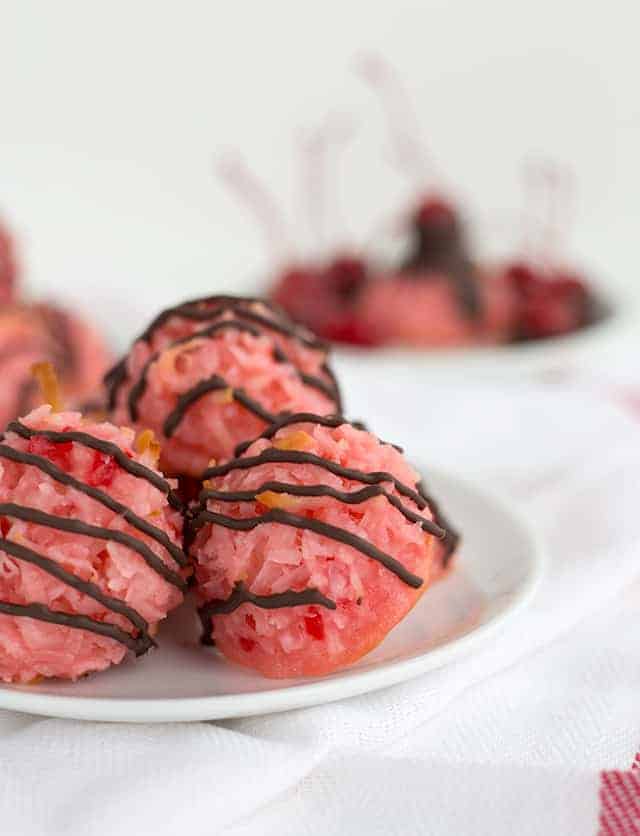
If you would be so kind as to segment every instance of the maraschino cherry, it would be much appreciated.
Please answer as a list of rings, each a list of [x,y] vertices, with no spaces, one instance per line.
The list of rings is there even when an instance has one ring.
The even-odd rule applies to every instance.
[[[537,224],[544,234],[543,239],[535,246],[529,258],[516,260],[507,264],[503,271],[517,298],[517,319],[514,336],[516,340],[531,340],[563,335],[574,331],[592,322],[595,314],[595,303],[584,277],[561,266],[558,253],[561,248],[561,239],[566,237],[567,210],[571,195],[571,180],[569,174],[557,165],[549,162],[542,162],[527,167],[527,202],[534,205],[542,203],[542,219]],[[530,206],[527,216],[533,216]],[[529,238],[540,237],[529,234]]]

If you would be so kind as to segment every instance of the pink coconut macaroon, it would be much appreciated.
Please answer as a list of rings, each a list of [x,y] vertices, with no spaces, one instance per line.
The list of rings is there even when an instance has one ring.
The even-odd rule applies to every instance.
[[[228,458],[238,442],[254,437],[281,413],[307,410],[323,414],[339,412],[341,405],[337,384],[327,364],[327,347],[305,329],[295,324],[278,308],[259,300],[218,296],[184,303],[161,313],[138,339],[129,354],[106,376],[110,406],[116,421],[153,429],[162,443],[161,464],[168,473],[199,477],[211,459]]]
[[[357,308],[357,317],[378,335],[380,342],[386,345],[449,348],[476,345],[498,344],[510,338],[513,332],[516,314],[516,299],[511,287],[501,275],[469,277],[470,287],[462,288],[449,277],[435,273],[424,276],[414,276],[406,274],[374,280],[364,289]],[[478,307],[472,316],[466,308],[460,296],[468,290],[476,294]]]
[[[27,412],[40,402],[38,389],[30,370],[34,363],[48,361],[56,367],[65,401],[77,405],[100,391],[100,383],[111,358],[103,339],[94,327],[78,316],[51,304],[9,304],[0,309],[0,376],[3,384],[0,390],[0,424],[3,428],[8,421]]]
[[[78,412],[54,412],[47,404],[9,425],[0,445],[0,680],[27,683],[43,677],[75,678],[120,663],[130,651],[140,656],[152,646],[157,623],[182,601],[186,558],[180,548],[182,525],[181,507],[172,485],[157,469],[157,453],[150,432],[136,438],[132,430],[84,420]]]
[[[320,676],[354,662],[375,647],[412,607],[441,572],[456,546],[457,538],[443,530],[420,486],[418,474],[407,462],[398,448],[382,442],[363,428],[338,417],[322,417],[303,414],[280,419],[252,443],[239,446],[236,458],[205,471],[205,488],[190,525],[205,642],[214,643],[226,657],[270,677]]]

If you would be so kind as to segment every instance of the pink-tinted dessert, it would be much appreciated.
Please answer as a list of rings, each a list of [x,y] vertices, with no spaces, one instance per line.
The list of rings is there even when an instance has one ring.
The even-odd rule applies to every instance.
[[[12,237],[9,232],[0,221],[0,304],[5,304],[13,299],[15,294],[18,272],[17,258]]]
[[[110,406],[117,422],[154,429],[162,445],[161,464],[168,473],[198,477],[210,461],[229,457],[237,443],[256,436],[281,413],[305,410],[326,414],[341,411],[338,387],[328,366],[326,346],[305,329],[296,325],[278,308],[258,300],[218,296],[184,303],[161,313],[137,340],[129,354],[107,376]]]
[[[418,475],[399,450],[344,419],[299,415],[277,421],[258,439],[237,449],[238,457],[205,471],[205,488],[190,525],[205,641],[213,642],[226,657],[270,677],[313,676],[326,674],[355,661],[376,646],[415,604],[423,592],[441,573],[456,546],[457,536],[445,532],[421,488]]]
[[[598,320],[604,313],[598,301],[590,291],[584,277],[560,268],[544,268],[525,261],[516,261],[501,267],[494,278],[511,286],[516,302],[512,333],[515,340],[531,340],[564,335],[573,332]]]
[[[514,296],[510,284],[501,278],[488,275],[474,264],[469,254],[463,222],[459,214],[450,203],[436,195],[430,195],[420,201],[412,215],[410,225],[411,245],[397,275],[372,284],[364,293],[359,311],[362,318],[384,332],[387,343],[421,346],[450,346],[500,342],[509,336],[513,322]]]
[[[383,334],[378,332],[376,325],[365,320],[360,313],[360,300],[370,282],[369,267],[361,257],[343,252],[326,264],[301,263],[293,265],[278,275],[270,291],[270,297],[288,312],[290,316],[327,340],[359,346],[373,346],[383,342]]]
[[[514,295],[506,281],[501,276],[469,278],[479,306],[478,311],[470,312],[459,296],[465,292],[444,275],[433,273],[424,275],[401,274],[395,277],[383,278],[371,282],[364,292],[358,306],[358,315],[379,337],[380,342],[388,346],[453,347],[497,343],[505,339],[513,327]]]
[[[297,318],[328,340],[362,346],[454,347],[504,342],[511,339],[515,323],[518,297],[510,280],[503,274],[483,270],[474,265],[468,254],[463,225],[458,214],[450,204],[438,196],[430,195],[420,202],[411,217],[409,249],[397,269],[375,268],[358,258],[337,258],[324,267],[302,266],[284,272],[272,289],[271,296]]]
[[[94,328],[81,318],[64,310],[49,304],[12,304],[0,307],[0,374],[3,384],[0,390],[0,424],[2,428],[10,420],[25,413],[39,402],[39,392],[30,370],[34,363],[48,361],[54,365],[58,374],[64,398],[70,403],[80,403],[99,391],[101,380],[110,361],[110,355],[102,338]]]
[[[185,558],[180,548],[182,527],[181,507],[171,485],[157,469],[157,452],[149,432],[136,440],[133,431],[104,423],[90,423],[75,412],[54,413],[45,405],[9,426],[0,445],[0,680],[27,683],[42,677],[74,678],[120,663],[129,650],[139,655],[151,648],[157,624],[183,599]]]

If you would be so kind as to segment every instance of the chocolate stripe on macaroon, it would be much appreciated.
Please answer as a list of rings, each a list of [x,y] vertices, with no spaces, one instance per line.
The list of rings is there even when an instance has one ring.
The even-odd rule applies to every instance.
[[[13,432],[25,439],[30,439],[34,437],[41,437],[55,443],[75,442],[113,457],[120,466],[130,474],[144,479],[168,497],[168,502],[174,509],[182,511],[184,506],[179,497],[171,487],[168,481],[151,469],[129,458],[125,452],[115,444],[79,431],[70,431],[64,432],[48,430],[37,430],[26,426],[19,421],[13,421],[7,427],[7,432]]]
[[[106,493],[77,479],[58,467],[47,459],[39,455],[18,450],[7,445],[0,443],[0,458],[8,459],[15,462],[32,466],[45,473],[56,481],[90,497],[120,516],[138,530],[153,539],[166,549],[179,566],[187,566],[188,560],[183,551],[170,540],[166,533],[136,514],[130,509]]]
[[[0,503],[0,515],[22,520],[31,523],[96,539],[115,542],[128,548],[140,555],[147,565],[155,571],[169,583],[184,591],[188,588],[186,581],[169,567],[141,540],[125,532],[86,523],[79,519],[59,517],[37,509],[12,503]]]
[[[86,616],[66,613],[52,610],[44,605],[35,603],[23,605],[0,601],[0,614],[30,618],[62,626],[88,631],[114,640],[124,645],[138,656],[142,655],[149,648],[143,649],[143,638],[136,638],[117,626],[109,623],[96,621]]]
[[[101,604],[107,609],[128,619],[140,634],[138,639],[141,654],[156,644],[148,633],[149,623],[134,609],[121,600],[104,593],[98,586],[89,581],[84,581],[61,567],[57,562],[23,545],[5,538],[0,538],[0,550],[20,560],[34,565],[51,576],[60,580],[68,586],[89,597]]]
[[[297,464],[311,464],[347,479],[367,484],[392,483],[398,492],[414,501],[419,509],[423,510],[427,505],[427,500],[415,490],[407,486],[391,474],[383,471],[375,472],[366,472],[342,466],[332,461],[307,452],[295,450],[282,450],[275,448],[267,448],[258,455],[242,458],[235,458],[223,464],[207,468],[202,475],[202,481],[223,476],[235,470],[247,470],[265,463],[279,462]]]
[[[439,504],[426,490],[422,480],[416,487],[427,502],[432,511],[435,522],[446,531],[446,535],[443,541],[445,547],[445,551],[443,557],[443,564],[446,566],[455,552],[461,540],[461,535],[457,530],[450,522],[447,516],[443,513]]]
[[[267,492],[303,497],[330,497],[349,505],[357,505],[377,497],[382,496],[410,522],[419,523],[423,530],[446,542],[449,533],[438,524],[406,508],[396,496],[387,492],[379,485],[373,485],[354,492],[346,492],[338,490],[326,485],[297,485],[281,482],[271,481],[264,483],[257,488],[245,491],[220,491],[212,489],[203,490],[200,496],[200,506],[204,509],[206,502],[210,499],[222,502],[250,502],[258,500],[260,495]]]
[[[261,525],[272,523],[290,526],[298,529],[310,531],[351,547],[368,557],[378,562],[412,588],[420,588],[425,581],[412,573],[401,563],[366,540],[346,530],[315,519],[299,516],[280,509],[273,509],[260,516],[248,518],[237,518],[208,511],[202,511],[189,525],[195,531],[207,524],[217,525],[237,531],[249,531]]]
[[[229,313],[235,318],[216,323],[170,343],[166,349],[200,338],[210,337],[225,329],[243,330],[255,336],[263,335],[266,328],[315,350],[328,352],[328,345],[292,321],[278,308],[263,300],[228,297],[223,296],[195,300],[170,308],[158,315],[136,341],[150,342],[156,330],[174,316],[198,322],[207,322]],[[341,411],[342,405],[340,390],[336,378],[326,362],[320,367],[328,380],[302,370],[278,348],[280,361],[290,363],[303,383],[321,392],[333,400],[337,411]],[[108,392],[108,403],[111,410],[115,408],[119,389],[127,379],[126,356],[105,375],[104,382]],[[159,356],[157,351],[146,363],[139,378],[134,384],[128,395],[128,407],[131,419],[136,421],[138,415],[137,404],[146,390],[148,369]],[[262,305],[274,318],[262,315],[251,308],[256,305]]]
[[[234,587],[232,594],[226,599],[214,599],[199,608],[198,612],[202,623],[203,632],[202,639],[202,644],[212,644],[213,616],[233,613],[237,608],[247,603],[252,604],[263,609],[277,609],[287,607],[317,605],[332,610],[336,610],[336,603],[315,589],[311,588],[298,591],[290,590],[280,593],[261,595],[251,593],[243,582],[237,582]]]
[[[273,421],[275,417],[261,406],[259,402],[252,398],[242,389],[233,389],[224,379],[217,375],[213,375],[209,378],[201,381],[179,397],[174,409],[168,416],[163,425],[163,433],[167,439],[171,437],[183,419],[190,406],[211,392],[229,390],[230,397],[255,415],[268,423]]]
[[[328,344],[290,319],[282,309],[265,299],[227,296],[212,296],[185,302],[161,312],[141,335],[138,339],[149,343],[157,329],[174,316],[195,321],[209,321],[227,313],[243,318],[295,340],[311,348],[323,351],[328,350]],[[269,313],[273,314],[273,318],[262,315],[252,309],[256,305],[264,307]]]
[[[225,330],[236,330],[245,332],[257,337],[261,334],[257,329],[235,320],[226,320],[176,340],[166,346],[163,350],[168,350],[201,339],[209,338]],[[131,388],[127,398],[127,405],[130,417],[133,421],[137,421],[139,416],[138,404],[146,391],[150,367],[159,359],[161,352],[155,352],[147,361],[143,367],[138,379]]]
[[[314,413],[289,413],[278,417],[256,438],[238,444],[234,451],[234,457],[238,458],[243,455],[254,442],[259,439],[271,440],[279,430],[298,423],[308,423],[329,428],[337,428],[343,425],[348,425],[359,431],[368,431],[366,425],[360,421],[351,421],[340,414],[325,416],[320,416]],[[381,444],[392,447],[400,453],[404,452],[402,448],[397,445],[378,439]]]

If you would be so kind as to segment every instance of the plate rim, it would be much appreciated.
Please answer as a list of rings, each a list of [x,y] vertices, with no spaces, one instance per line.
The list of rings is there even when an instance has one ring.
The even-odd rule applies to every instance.
[[[334,677],[320,678],[294,685],[261,691],[199,697],[121,698],[58,695],[12,689],[0,682],[0,709],[52,718],[110,722],[147,723],[174,722],[197,722],[264,715],[329,703],[377,691],[414,678],[464,656],[491,635],[501,629],[530,603],[539,587],[547,565],[547,556],[541,538],[529,521],[510,499],[494,489],[487,489],[453,471],[429,467],[430,477],[453,483],[491,503],[517,526],[529,546],[529,563],[527,576],[506,606],[487,621],[464,634],[414,657],[386,662],[368,670],[346,669]]]

